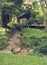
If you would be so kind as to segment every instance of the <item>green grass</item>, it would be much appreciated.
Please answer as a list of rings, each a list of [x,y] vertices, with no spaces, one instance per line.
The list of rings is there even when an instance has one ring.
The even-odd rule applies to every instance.
[[[43,36],[46,36],[47,38],[47,34],[46,32],[45,34],[43,29],[39,29],[29,28],[25,28],[23,29],[24,33],[24,36],[29,37],[34,36],[40,38]]]
[[[47,59],[45,58],[40,57],[36,56],[21,55],[19,54],[20,55],[12,54],[7,54],[3,53],[5,54],[1,53],[0,54],[0,65],[47,65]]]

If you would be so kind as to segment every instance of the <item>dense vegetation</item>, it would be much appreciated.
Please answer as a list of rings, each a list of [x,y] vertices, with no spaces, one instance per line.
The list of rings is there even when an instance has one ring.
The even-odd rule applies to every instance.
[[[28,54],[32,54],[32,51],[31,53],[29,52],[31,48],[32,50],[33,48],[33,54],[38,55],[42,55],[40,54],[46,55],[47,53],[47,33],[44,33],[43,29],[38,29],[40,30],[36,29],[28,28],[30,29],[26,28],[24,28],[23,31],[24,32],[22,36],[22,34],[18,35],[17,34],[17,38],[21,39],[20,40],[20,42],[19,46],[23,49],[27,49]]]
[[[0,56],[0,65],[8,65],[6,64],[11,65],[32,65],[30,64],[35,65],[45,65],[47,64],[47,60],[46,60],[45,56],[47,56],[47,1],[45,0],[41,0],[37,1],[37,0],[36,1],[34,0],[32,1],[32,5],[26,4],[28,5],[24,4],[23,5],[23,0],[0,0],[0,53],[1,51]],[[22,21],[18,19],[20,15],[24,14],[22,13],[30,13],[30,18],[27,18],[27,22],[24,24],[20,22]],[[28,28],[31,26],[42,26],[43,28],[44,29],[39,28],[35,27],[37,28]],[[20,49],[20,51],[18,51],[19,47]],[[10,44],[10,49],[8,49],[9,47]],[[22,55],[22,54],[23,51],[23,54],[26,54],[24,55]],[[16,51],[14,50],[17,49]],[[10,50],[8,51],[7,51],[6,50]],[[19,53],[20,55],[17,54]],[[4,51],[5,51],[6,51],[5,53]],[[10,54],[9,52],[9,51],[10,51]],[[17,43],[19,44],[16,44]],[[18,46],[18,49],[17,48]]]
[[[30,12],[31,15],[31,17],[28,19],[28,21],[26,25],[28,24],[29,25],[35,24],[35,25],[42,25],[44,23],[44,12],[42,12],[42,9],[41,6],[43,6],[41,3],[42,3],[42,1],[38,2],[38,1],[34,1],[32,2],[32,5],[29,5],[27,6],[27,5],[23,4],[23,1],[22,0],[20,0],[19,1],[18,0],[16,1],[15,0],[13,1],[13,0],[8,0],[8,1],[5,0],[6,1],[2,0],[0,5],[2,6],[0,7],[0,18],[1,20],[0,20],[0,23],[1,23],[0,25],[1,25],[1,28],[0,28],[1,32],[0,33],[1,36],[0,36],[1,42],[0,42],[2,46],[2,44],[4,44],[5,42],[3,43],[3,41],[2,40],[6,41],[5,40],[8,41],[8,38],[10,37],[9,34],[8,34],[9,32],[13,32],[14,29],[18,30],[17,29],[21,31],[21,30],[23,31],[22,29],[24,27],[24,25],[20,23],[18,23],[17,24],[12,21],[12,18],[15,17],[18,18],[19,15],[22,14],[23,12]],[[40,30],[39,29],[37,30],[37,29],[31,29],[31,30],[30,29],[24,29],[24,31],[25,33],[23,34],[23,36],[21,36],[21,44],[22,44],[22,46],[24,47],[23,44],[25,44],[25,47],[26,47],[26,43],[27,43],[27,48],[28,48],[28,46],[30,47],[31,46],[32,47],[32,45],[37,45],[38,46],[39,45],[40,46],[39,41],[41,44],[42,42],[40,42],[42,36],[42,39],[43,39],[43,37],[47,39],[47,34],[45,34],[42,29]],[[8,29],[11,29],[7,31],[7,27]],[[44,40],[44,43],[46,43],[46,41]],[[40,6],[39,3],[42,5]],[[27,43],[27,40],[28,40],[28,43]],[[30,45],[30,43],[33,43]],[[29,33],[28,31],[30,31]],[[32,40],[31,42],[30,40]],[[26,42],[24,43],[24,41]],[[20,6],[20,9],[19,9]],[[35,41],[35,42],[32,42]],[[19,3],[21,3],[19,4]],[[24,7],[26,7],[24,8]],[[2,27],[4,27],[2,28]],[[35,31],[37,31],[35,32]],[[23,37],[23,36],[25,36]],[[45,2],[45,1],[44,1]],[[45,3],[46,4],[46,3]],[[27,32],[27,33],[26,32]],[[23,44],[22,44],[23,43]],[[5,44],[6,45],[6,44]],[[43,44],[44,45],[44,44]],[[46,52],[47,52],[47,51]]]

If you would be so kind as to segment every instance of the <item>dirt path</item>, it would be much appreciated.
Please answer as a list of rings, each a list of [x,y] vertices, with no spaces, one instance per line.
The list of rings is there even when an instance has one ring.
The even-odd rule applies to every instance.
[[[14,33],[13,32],[13,36],[11,33],[11,37],[9,39],[8,44],[9,44],[7,48],[3,50],[0,50],[0,53],[11,53],[11,49],[14,48],[12,49],[16,49],[16,51],[19,51],[21,49],[18,47],[19,41],[19,39],[15,36],[21,33],[19,31]]]

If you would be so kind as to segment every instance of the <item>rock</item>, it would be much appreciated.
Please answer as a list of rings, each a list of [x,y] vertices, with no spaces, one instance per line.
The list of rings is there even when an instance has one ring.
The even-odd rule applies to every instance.
[[[12,48],[11,51],[12,52],[15,54],[20,53],[21,49],[20,51],[20,47],[15,47],[17,48]]]

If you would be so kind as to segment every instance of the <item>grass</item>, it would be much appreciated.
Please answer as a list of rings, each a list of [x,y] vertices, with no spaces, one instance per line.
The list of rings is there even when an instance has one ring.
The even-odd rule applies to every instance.
[[[43,36],[46,36],[47,38],[47,34],[46,32],[45,34],[43,29],[39,29],[29,28],[25,28],[23,29],[24,33],[24,36],[29,37],[34,36],[40,38]]]
[[[6,53],[7,54],[3,53],[5,54],[1,53],[0,54],[0,65],[47,65],[47,59],[42,57],[34,56],[22,55],[18,54],[20,55],[16,54],[18,55],[14,54],[10,54]]]

